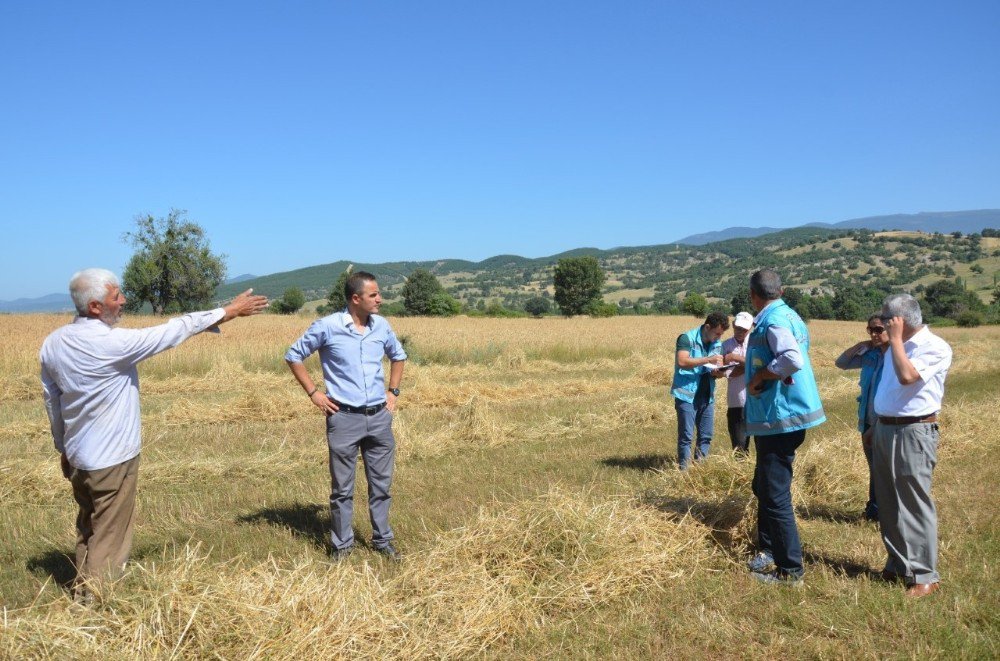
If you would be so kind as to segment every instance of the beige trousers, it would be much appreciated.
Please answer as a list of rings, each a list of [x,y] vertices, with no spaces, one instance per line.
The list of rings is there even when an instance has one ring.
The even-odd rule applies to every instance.
[[[134,526],[134,512],[139,456],[112,467],[91,471],[74,468],[69,478],[72,485],[74,498],[78,504],[76,557],[77,583],[87,580],[115,579],[121,574],[131,550]]]

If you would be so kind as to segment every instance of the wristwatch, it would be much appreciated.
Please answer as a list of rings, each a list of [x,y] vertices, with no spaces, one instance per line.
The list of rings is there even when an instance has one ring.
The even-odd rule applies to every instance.
[[[389,392],[395,396],[398,397],[400,393],[400,389],[398,388],[389,388],[388,391]]]

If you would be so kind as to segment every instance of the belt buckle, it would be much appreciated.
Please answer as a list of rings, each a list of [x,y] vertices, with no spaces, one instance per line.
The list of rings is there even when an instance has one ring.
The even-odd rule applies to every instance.
[[[377,406],[368,406],[364,408],[364,413],[367,417],[368,416],[374,415],[378,411]]]

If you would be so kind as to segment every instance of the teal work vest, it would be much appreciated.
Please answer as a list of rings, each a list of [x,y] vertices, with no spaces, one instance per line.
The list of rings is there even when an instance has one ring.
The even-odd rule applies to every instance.
[[[707,372],[706,367],[698,366],[688,369],[680,368],[675,359],[675,363],[673,379],[671,390],[673,397],[689,403],[693,403],[701,376]],[[690,358],[697,358],[712,355],[721,354],[721,341],[717,341],[706,346],[703,344],[701,332],[703,325],[685,333],[691,343]],[[709,403],[714,401],[715,378],[710,378],[709,383]]]
[[[767,342],[767,332],[770,327],[780,327],[788,329],[796,339],[803,359],[803,367],[792,375],[790,384],[780,381],[764,381],[764,391],[758,396],[751,395],[748,390],[745,408],[746,430],[747,435],[762,436],[773,435],[810,428],[820,424],[826,420],[809,357],[809,335],[805,324],[795,311],[780,299],[770,305],[749,336],[746,357],[746,379],[748,384],[756,371],[767,368],[775,357]]]

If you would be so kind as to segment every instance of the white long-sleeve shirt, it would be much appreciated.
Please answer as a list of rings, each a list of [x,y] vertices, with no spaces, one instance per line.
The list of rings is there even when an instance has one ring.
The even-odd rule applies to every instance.
[[[70,464],[81,470],[98,470],[116,465],[138,456],[141,445],[140,407],[137,366],[139,362],[177,345],[220,321],[225,313],[222,307],[211,311],[190,313],[153,327],[138,329],[112,327],[97,319],[76,316],[73,322],[56,330],[47,337],[40,351],[41,373],[45,403],[56,451],[65,453]]]

